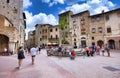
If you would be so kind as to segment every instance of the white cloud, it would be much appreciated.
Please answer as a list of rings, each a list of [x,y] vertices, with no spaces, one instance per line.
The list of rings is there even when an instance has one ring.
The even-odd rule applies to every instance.
[[[110,8],[115,7],[115,4],[108,0],[89,0],[85,3],[79,4],[75,4],[67,7],[63,10],[59,13],[61,13],[69,10],[73,11],[73,13],[77,13],[87,10],[89,10],[91,15],[98,13],[101,13],[102,10],[107,11],[109,11]]]
[[[53,0],[59,3],[64,4],[64,0]]]
[[[66,7],[66,10],[70,10],[74,12],[72,13],[77,13],[83,11],[84,11],[90,8],[91,7],[87,4],[84,3],[80,5],[79,4],[75,4],[70,7]]]
[[[49,3],[51,1],[49,0],[42,0],[42,2]]]
[[[46,24],[57,25],[58,23],[57,19],[55,18],[56,17],[51,14],[47,15],[44,13],[40,13],[36,15],[34,15],[31,13],[27,11],[25,11],[26,17],[27,18],[26,21],[27,26],[26,31],[26,35],[27,33],[28,34],[29,30],[34,30],[35,29],[35,25],[38,24]],[[27,36],[28,36],[28,35],[27,35]]]
[[[31,3],[30,0],[23,0],[23,8],[25,9],[32,5],[32,1]]]
[[[101,7],[97,7],[94,11],[94,14],[98,13],[96,14],[101,13],[102,13],[103,9],[104,11],[105,12],[110,10],[108,8],[104,6],[99,6]]]
[[[47,3],[48,3],[50,7],[58,3],[63,4],[64,4],[64,0],[42,0],[42,2]]]
[[[116,5],[114,4],[113,3],[109,1],[108,4],[109,7],[114,7]]]
[[[88,1],[90,4],[98,4],[102,1],[100,0],[92,0]]]

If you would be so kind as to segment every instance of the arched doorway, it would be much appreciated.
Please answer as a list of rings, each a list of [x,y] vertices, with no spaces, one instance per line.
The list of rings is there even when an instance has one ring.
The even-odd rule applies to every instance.
[[[0,34],[0,55],[2,51],[3,53],[4,49],[5,47],[8,51],[8,47],[9,39],[7,36]]]
[[[115,49],[115,41],[113,40],[109,40],[108,42],[111,49]]]
[[[81,39],[81,45],[82,47],[86,47],[87,46],[86,43],[86,39],[87,38],[83,37]]]
[[[102,40],[98,40],[97,42],[97,46],[98,44],[101,48],[103,44],[103,41]]]

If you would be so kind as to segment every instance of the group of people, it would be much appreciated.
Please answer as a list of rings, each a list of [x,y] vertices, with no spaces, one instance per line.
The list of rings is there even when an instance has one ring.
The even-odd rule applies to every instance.
[[[22,61],[24,58],[25,60],[24,50],[22,46],[18,48],[18,54],[17,52],[18,56],[18,69],[21,69]],[[38,51],[39,54],[41,49],[39,48],[35,48],[34,46],[30,49],[28,49],[28,53],[31,55],[32,65],[34,65],[35,57]]]
[[[89,56],[91,55],[92,56],[96,53],[98,55],[100,55],[100,52],[102,52],[102,56],[104,56],[104,54],[106,51],[109,57],[110,55],[110,48],[108,44],[103,45],[100,47],[99,45],[95,46],[94,44],[90,47],[86,47],[85,49],[88,57]]]
[[[98,45],[99,46],[95,46],[94,43],[91,47],[87,47],[80,49],[83,50],[84,50],[89,58],[89,56],[94,56],[94,54],[100,55],[100,52],[102,52],[102,56],[104,56],[104,54],[106,51],[109,57],[110,55],[110,48],[108,44],[106,44],[101,47]],[[76,53],[74,50],[75,49],[78,48],[74,46],[74,49],[70,50],[68,49],[66,49],[62,46],[60,46],[56,49],[58,49],[59,56],[62,56],[62,53],[60,52],[69,52],[69,54],[72,60],[73,59],[74,59],[77,54]],[[34,65],[35,57],[38,52],[39,54],[41,50],[40,46],[39,48],[35,48],[35,46],[34,46],[30,49],[28,49],[28,53],[31,54],[32,65]],[[24,51],[23,47],[19,47],[18,52],[18,68],[21,69],[22,61],[25,57],[24,55]],[[49,47],[51,49],[54,47]],[[66,51],[67,50],[69,51]]]

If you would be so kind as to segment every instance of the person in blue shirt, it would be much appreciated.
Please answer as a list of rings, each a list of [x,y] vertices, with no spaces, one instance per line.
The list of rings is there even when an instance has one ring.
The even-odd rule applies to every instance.
[[[96,51],[96,47],[94,43],[92,45],[92,55],[90,56],[93,56]]]

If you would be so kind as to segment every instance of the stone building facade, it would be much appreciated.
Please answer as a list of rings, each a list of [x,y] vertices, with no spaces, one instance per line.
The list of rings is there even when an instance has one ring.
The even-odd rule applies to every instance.
[[[64,44],[72,45],[72,44],[71,40],[72,41],[71,35],[72,33],[70,27],[71,15],[74,13],[71,11],[66,11],[66,12],[59,14],[59,22],[58,26],[59,28],[60,34],[59,38],[60,37],[59,41],[61,46],[61,44]]]
[[[105,37],[106,43],[108,43],[112,49],[120,49],[120,20],[119,22],[120,18],[120,8],[114,10],[112,10],[108,12],[104,13],[105,19]]]
[[[71,43],[68,45],[72,46],[76,44],[77,46],[81,45],[82,46],[91,46],[93,42],[94,43],[96,44],[94,45],[99,45],[100,47],[105,44],[109,44],[112,49],[120,49],[120,20],[119,22],[120,18],[120,8],[117,9],[106,12],[103,11],[99,14],[91,15],[90,16],[89,11],[81,12],[77,14],[72,14],[72,12],[71,11],[67,11],[63,13],[59,14],[59,23],[58,27],[59,26],[63,26],[61,27],[66,29],[66,24],[64,22],[65,20],[69,20],[68,22],[68,26],[67,26],[69,30],[69,35],[70,36],[64,40],[69,41],[69,37],[70,37],[71,39],[72,37]],[[64,39],[63,32],[60,27],[59,27],[60,31],[60,40]],[[60,19],[62,18],[64,17],[64,19]],[[61,20],[63,21],[60,22],[60,20]],[[69,18],[66,17],[69,16]]]
[[[36,24],[35,27],[35,33],[36,31],[35,38],[35,45],[38,46],[43,46],[47,45],[48,42],[49,44],[49,38],[50,34],[49,31],[49,27],[53,25],[47,24]]]
[[[38,46],[52,45],[59,45],[59,30],[58,26],[53,26],[49,24],[36,24],[35,27],[35,45]]]
[[[28,34],[28,39],[26,45],[27,48],[31,48],[31,47],[35,46],[35,30],[31,31],[29,31]]]
[[[90,28],[89,26],[90,33],[89,31],[91,40],[90,44],[95,43],[95,45],[99,45],[101,48],[104,43],[105,39],[104,40],[105,31],[105,27],[104,14],[100,13],[102,14],[98,14],[90,16]]]
[[[49,39],[48,45],[59,45],[59,29],[57,25],[55,26],[50,26],[49,28],[50,36],[49,34],[49,38],[48,41]]]
[[[1,24],[0,33],[0,35],[2,36],[2,40],[4,37],[7,38],[6,42],[8,39],[7,46],[8,47],[1,47],[0,50],[2,53],[3,49],[3,48],[7,48],[7,50],[14,53],[18,51],[17,50],[18,46],[24,46],[25,34],[26,23],[25,18],[26,20],[25,14],[22,9],[23,7],[22,8],[23,4],[23,0],[1,0],[0,3],[0,9],[1,13],[0,11],[1,20],[3,20],[4,17],[4,20],[8,19],[7,20],[7,21],[1,21],[2,22],[7,23],[8,20],[8,22],[12,24],[12,26],[9,24]],[[0,40],[0,44],[5,44],[1,41]],[[2,46],[4,45],[0,45]]]
[[[72,45],[75,45],[85,47],[87,45],[89,45],[88,37],[89,33],[89,15],[90,17],[89,11],[83,11],[85,12],[81,12],[76,14],[71,15],[72,20],[70,22],[72,23],[70,25],[72,26],[70,26],[72,30]]]
[[[96,46],[97,45],[100,45],[98,46],[102,47],[102,45],[109,44],[112,49],[120,49],[120,15],[120,10],[119,8],[117,9],[106,12],[102,11],[100,14],[90,15],[89,11],[85,11],[75,14],[74,14],[70,11],[69,11],[59,14],[59,22],[58,26],[53,26],[49,24],[38,24],[34,27],[36,27],[35,32],[35,45],[37,46],[44,45],[48,45],[50,42],[50,44],[55,43],[59,43],[59,45],[64,44],[68,44],[69,46],[73,46],[75,45],[84,47],[87,46],[91,46],[94,42]],[[58,31],[54,31],[57,29],[56,28],[58,28],[59,32]],[[56,34],[59,34],[57,37]],[[58,40],[60,41],[58,42],[57,40]],[[56,38],[60,38],[58,39]]]

